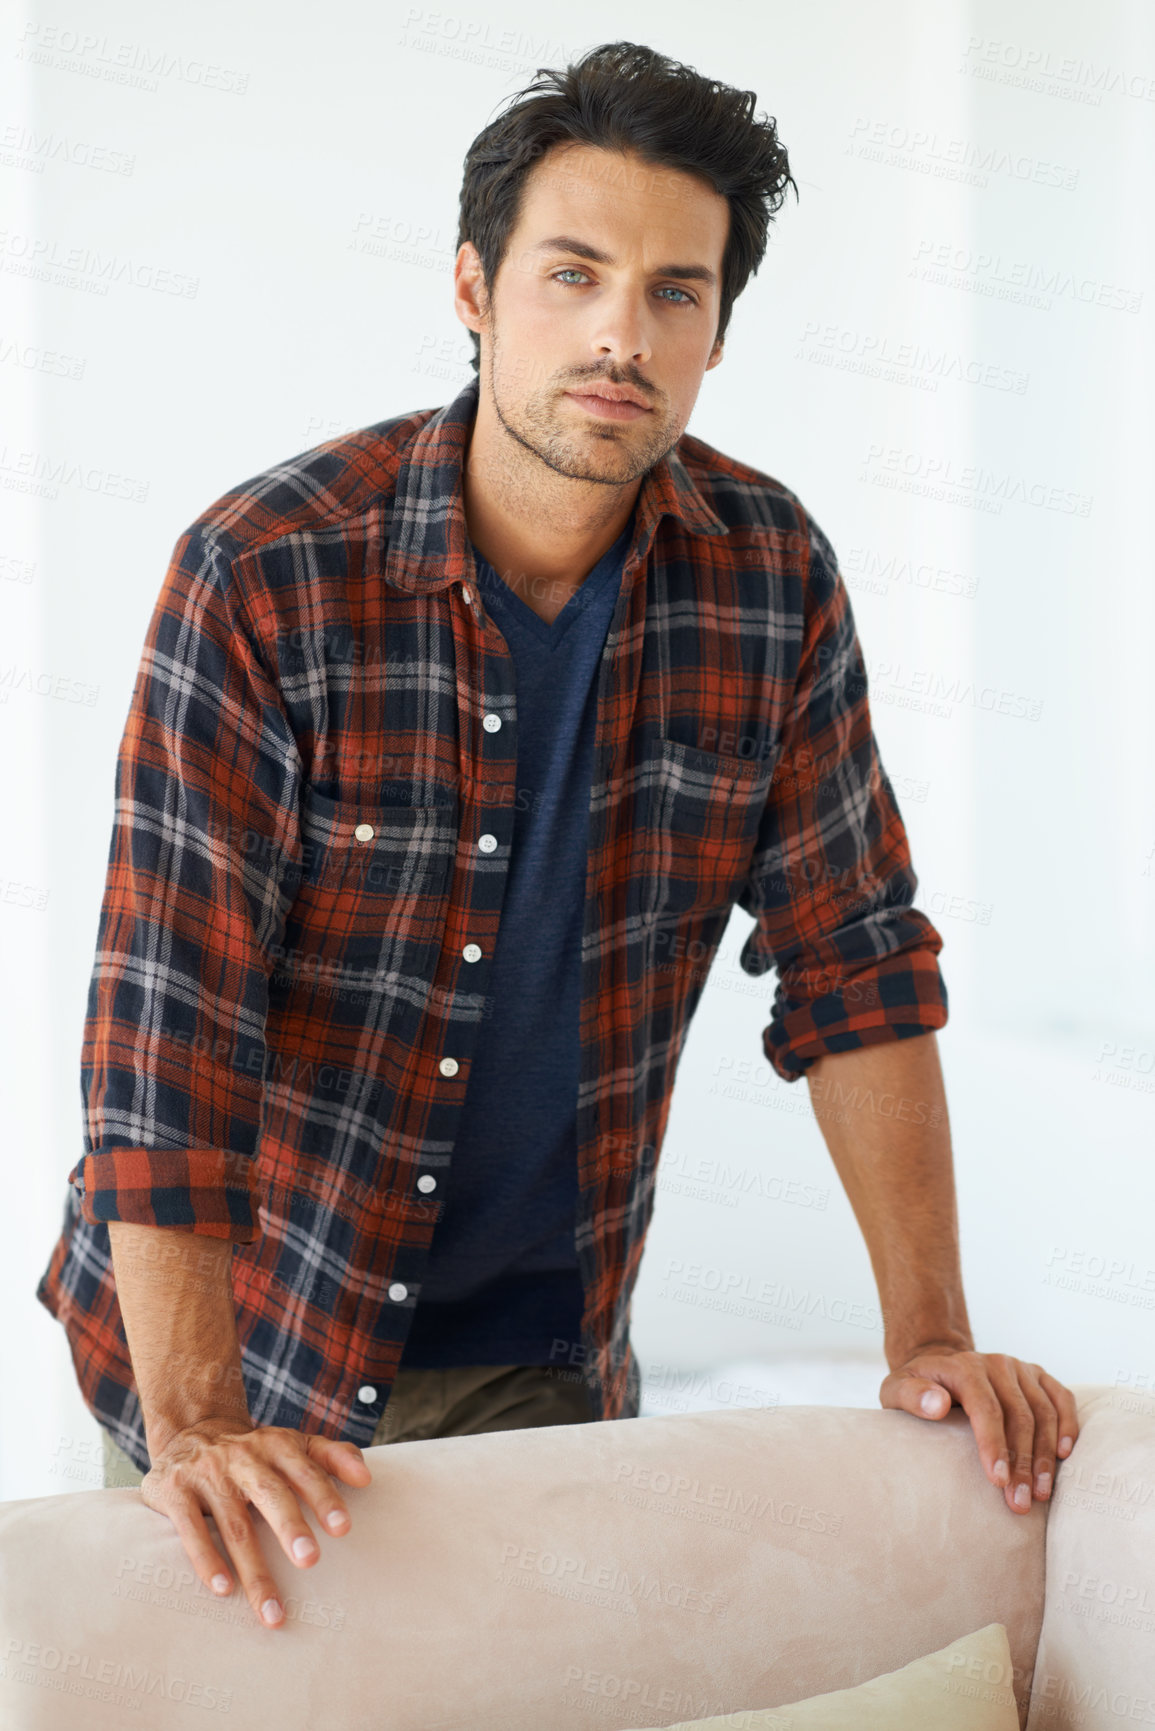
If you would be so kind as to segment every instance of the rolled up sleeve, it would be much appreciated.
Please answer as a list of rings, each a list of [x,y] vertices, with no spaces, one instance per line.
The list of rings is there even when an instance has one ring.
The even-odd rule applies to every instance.
[[[757,920],[738,958],[743,969],[754,976],[776,968],[778,983],[763,1041],[764,1053],[784,1081],[797,1080],[821,1056],[940,1029],[948,1018],[947,990],[937,961],[943,939],[928,917],[912,905],[917,888],[906,831],[873,734],[865,671],[848,594],[830,543],[813,519],[804,518],[808,545],[803,633],[796,683],[749,872],[737,903]]]
[[[85,1219],[167,1226],[247,1243],[258,1235],[255,1166],[264,1092],[270,952],[280,941],[299,863],[300,753],[258,634],[242,603],[226,550],[196,524],[178,540],[149,625],[116,765],[113,828],[83,1035],[81,1077],[85,1153],[70,1173]]]

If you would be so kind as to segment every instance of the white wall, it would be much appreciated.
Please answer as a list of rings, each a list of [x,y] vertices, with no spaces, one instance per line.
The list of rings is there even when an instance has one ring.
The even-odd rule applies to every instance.
[[[692,430],[775,473],[802,494],[839,551],[868,663],[875,730],[910,833],[922,905],[940,928],[952,1016],[940,1039],[952,1118],[969,1309],[979,1347],[1037,1359],[1065,1380],[1155,1377],[1155,1252],[1151,1245],[1155,1028],[1148,991],[1155,940],[1154,712],[1149,659],[1155,621],[1150,548],[1152,281],[1151,197],[1155,116],[1155,17],[1137,6],[801,7],[742,60],[745,77],[778,120],[802,193],[781,215],[771,255],[736,309],[727,363],[707,377]],[[733,964],[751,922],[737,911],[685,1051],[664,1158],[666,1173],[638,1292],[635,1338],[643,1364],[880,1352],[881,1330],[864,1328],[862,1306],[876,1302],[868,1259],[800,1084],[782,1085],[759,1055],[766,997]],[[764,1310],[742,1319],[719,1309],[719,1297],[733,1281],[782,1280],[791,1328]],[[704,1268],[667,1277],[691,1253]]]
[[[452,314],[451,275],[462,156],[506,94],[597,42],[631,36],[756,93],[778,122],[802,196],[781,211],[766,260],[734,311],[724,364],[705,378],[690,430],[798,490],[839,551],[868,661],[876,733],[910,833],[923,906],[942,930],[952,1018],[943,1033],[971,1314],[980,1347],[1037,1358],[1065,1380],[1155,1377],[1152,1118],[1155,1030],[1148,988],[1155,952],[1149,500],[1155,19],[1142,4],[768,3],[754,32],[745,4],[584,9],[563,41],[543,33],[540,7],[268,6],[101,4],[35,7],[4,27],[5,152],[0,160],[0,386],[4,395],[0,701],[7,826],[3,851],[4,1037],[4,1334],[0,1348],[0,1497],[36,1495],[100,1482],[59,1471],[97,1431],[78,1397],[63,1333],[32,1296],[58,1230],[67,1172],[80,1151],[79,1046],[111,821],[113,766],[145,630],[175,537],[210,500],[242,479],[343,429],[448,400],[468,375],[468,336]],[[825,1353],[880,1359],[880,1333],[839,1319],[876,1302],[866,1253],[808,1107],[805,1084],[778,1084],[760,1056],[772,981],[750,981],[734,963],[749,921],[736,912],[684,1055],[634,1317],[638,1354],[650,1370]],[[669,1263],[694,1261],[741,1280],[782,1279],[806,1315],[800,1329],[720,1311],[701,1282],[671,1288]],[[713,1197],[693,1192],[696,1162],[725,1158]],[[784,1200],[788,1181],[826,1191],[824,1207]]]

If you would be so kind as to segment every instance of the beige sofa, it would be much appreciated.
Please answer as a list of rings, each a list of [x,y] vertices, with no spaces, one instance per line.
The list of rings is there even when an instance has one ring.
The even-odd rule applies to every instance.
[[[1155,1400],[1102,1385],[1076,1386],[1082,1429],[1074,1453],[1059,1468],[1053,1500],[1017,1517],[982,1474],[968,1420],[958,1407],[938,1425],[883,1409],[788,1407],[716,1411],[392,1445],[367,1451],[373,1484],[347,1492],[354,1528],[341,1539],[317,1532],[323,1556],[311,1570],[295,1569],[257,1518],[289,1616],[277,1631],[261,1627],[238,1591],[221,1603],[195,1580],[173,1527],[133,1490],[96,1490],[0,1504],[0,1723],[6,1731],[175,1731],[218,1723],[264,1731],[554,1731],[651,1727],[785,1703],[864,1682],[994,1622],[1007,1629],[1020,1722],[1032,1731],[1155,1724]]]

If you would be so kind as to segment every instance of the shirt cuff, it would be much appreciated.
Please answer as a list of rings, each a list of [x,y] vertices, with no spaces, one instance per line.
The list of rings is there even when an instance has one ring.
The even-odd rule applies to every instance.
[[[252,1242],[258,1235],[254,1160],[223,1149],[165,1149],[126,1147],[83,1155],[67,1177],[80,1191],[82,1217],[92,1223],[112,1221],[153,1226],[169,1226],[212,1237]]]
[[[933,949],[910,949],[881,961],[850,977],[843,971],[838,989],[805,998],[780,985],[771,1021],[762,1034],[764,1053],[778,1075],[788,1082],[797,1081],[819,1057],[913,1036],[943,1027],[948,1019],[948,991]]]

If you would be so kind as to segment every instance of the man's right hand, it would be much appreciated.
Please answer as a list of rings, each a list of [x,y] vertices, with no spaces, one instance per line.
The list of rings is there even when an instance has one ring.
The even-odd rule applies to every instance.
[[[277,1426],[248,1426],[235,1420],[208,1418],[173,1433],[153,1459],[153,1466],[140,1483],[144,1503],[169,1517],[180,1536],[198,1577],[219,1597],[230,1595],[233,1584],[224,1555],[212,1539],[205,1516],[211,1513],[254,1613],[268,1628],[284,1622],[284,1610],[262,1554],[249,1504],[260,1510],[293,1564],[308,1569],[320,1558],[317,1543],[302,1514],[302,1504],[312,1509],[325,1530],[340,1536],[352,1525],[345,1504],[334,1488],[333,1478],[353,1486],[367,1486],[372,1476],[358,1446]]]

